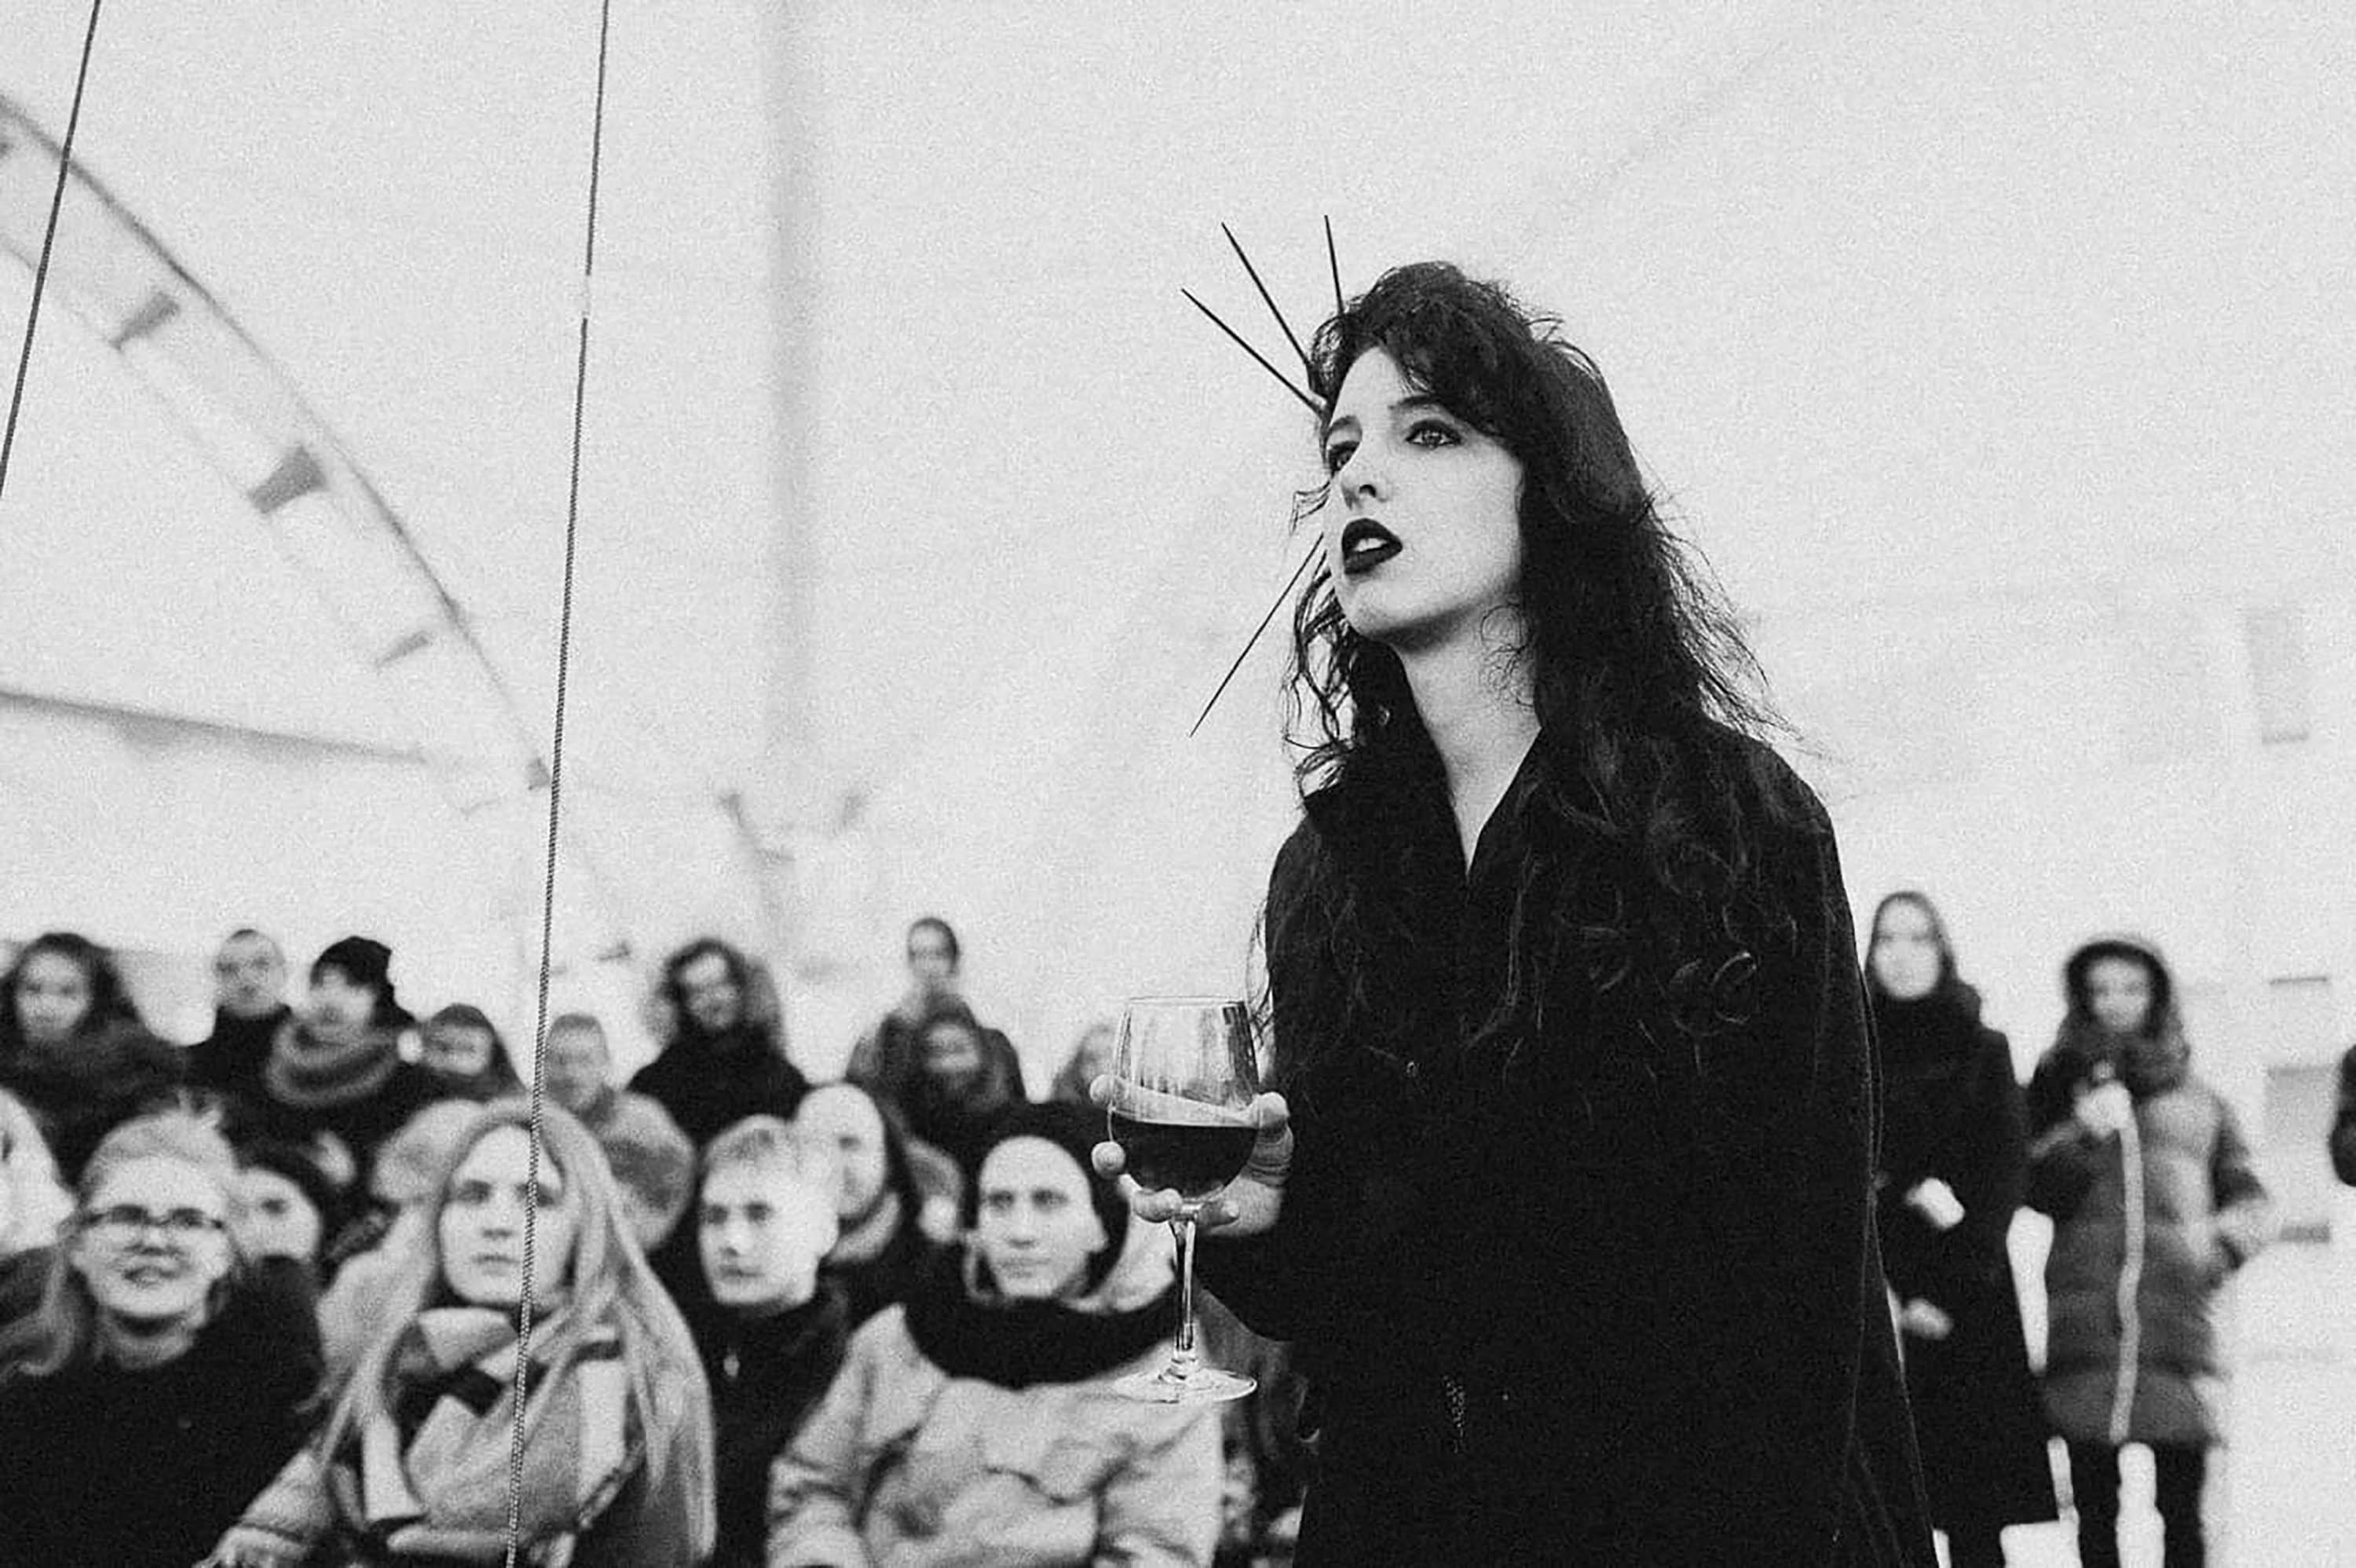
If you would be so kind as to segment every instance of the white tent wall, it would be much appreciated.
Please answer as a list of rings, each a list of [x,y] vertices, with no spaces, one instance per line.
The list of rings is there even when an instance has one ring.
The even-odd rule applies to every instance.
[[[1267,347],[1282,347],[1215,227],[1231,219],[1301,330],[1330,294],[1317,217],[1333,215],[1348,286],[1408,256],[1450,254],[1555,307],[1607,370],[1638,446],[1759,636],[1842,825],[1856,896],[1918,879],[1955,908],[1972,971],[2029,1050],[2050,1025],[2053,964],[2083,930],[2140,923],[2166,938],[2217,1008],[2213,1051],[2250,1086],[2254,997],[2297,968],[2307,925],[2349,1029],[2346,817],[2346,603],[2327,598],[2350,508],[2350,109],[2325,67],[2356,42],[2342,12],[2004,5],[1957,16],[1822,6],[1461,7],[1436,34],[1412,7],[1380,4],[1070,13],[1023,3],[798,7],[790,34],[749,0],[691,8],[616,0],[570,714],[583,793],[634,797],[647,828],[614,827],[642,955],[705,924],[763,942],[761,853],[787,855],[797,1049],[823,1072],[890,997],[905,918],[933,909],[960,924],[980,998],[1044,1072],[1086,1018],[1130,989],[1234,987],[1286,800],[1265,646],[1196,741],[1183,731],[1287,571],[1287,493],[1310,476],[1307,416],[1177,298],[1192,285]],[[398,504],[535,714],[550,698],[594,34],[591,13],[549,1],[337,16],[273,0],[238,11],[118,9],[102,30],[81,149],[294,373]],[[70,506],[132,482],[58,431],[84,403],[48,321],[0,530],[0,678],[70,697],[122,664],[134,626],[199,624],[181,662],[327,716],[362,704],[297,643],[138,587],[166,507],[194,492],[155,457],[147,509]],[[2304,604],[2317,731],[2300,748],[2252,744],[2241,627],[2254,608]],[[14,16],[0,88],[62,123],[80,22],[62,5]],[[784,573],[809,575],[808,693],[776,701],[772,612]],[[70,539],[23,575],[32,496],[71,510]],[[735,789],[760,805],[751,846],[712,806]],[[817,783],[789,798],[761,768],[789,751]],[[27,912],[87,896],[28,884]],[[2106,703],[2175,715],[2138,730]],[[443,829],[384,816],[387,838]]]

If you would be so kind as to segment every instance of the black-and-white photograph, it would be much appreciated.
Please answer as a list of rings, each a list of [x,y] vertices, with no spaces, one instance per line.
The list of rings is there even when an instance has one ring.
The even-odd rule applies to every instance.
[[[2356,1568],[2356,13],[2326,6],[1407,4],[1093,5],[1009,0],[0,3],[0,1568],[839,1568],[1838,1565],[1850,1568]]]

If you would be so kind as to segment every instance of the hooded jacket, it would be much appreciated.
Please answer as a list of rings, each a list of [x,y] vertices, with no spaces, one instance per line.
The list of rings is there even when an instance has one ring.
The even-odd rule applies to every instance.
[[[2033,1073],[2028,1094],[2031,1125],[2028,1202],[2054,1220],[2055,1234],[2045,1268],[2050,1327],[2043,1395],[2048,1415],[2064,1438],[2083,1444],[2140,1442],[2203,1446],[2222,1441],[2222,1368],[2212,1308],[2218,1288],[2272,1237],[2273,1211],[2230,1102],[2190,1071],[2190,1050],[2179,1019],[2172,976],[2156,945],[2136,937],[2116,936],[2088,943],[2071,955],[2062,972],[2069,1009],[2054,1043]],[[2096,1022],[2088,1001],[2091,967],[2105,956],[2144,963],[2154,980],[2147,1026],[2123,1036]],[[2126,1085],[2135,1104],[2132,1126],[2121,1134],[2097,1134],[2072,1114],[2078,1096],[2091,1087],[2114,1080]]]

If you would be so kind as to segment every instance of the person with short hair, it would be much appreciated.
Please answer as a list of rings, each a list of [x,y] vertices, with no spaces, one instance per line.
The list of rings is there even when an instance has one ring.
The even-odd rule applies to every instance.
[[[806,1096],[792,1125],[799,1135],[833,1153],[839,1237],[825,1260],[825,1274],[844,1289],[853,1328],[904,1298],[926,1270],[939,1245],[922,1218],[930,1199],[915,1164],[916,1151],[896,1105],[860,1085],[849,1082],[817,1086]],[[931,1157],[948,1179],[955,1177],[954,1166],[936,1152]],[[956,1222],[962,1189],[951,1187],[949,1220]]]
[[[287,1568],[316,1559],[395,1563],[500,1563],[513,1539],[526,1563],[564,1562],[571,1568],[629,1568],[702,1563],[712,1544],[711,1421],[706,1385],[688,1331],[628,1236],[618,1196],[595,1141],[562,1109],[542,1106],[536,1172],[531,1104],[512,1098],[475,1107],[427,1202],[424,1221],[388,1290],[392,1311],[330,1409],[323,1428],[250,1504],[215,1548],[215,1568]],[[530,1389],[522,1408],[520,1515],[510,1529],[509,1469],[514,1454],[519,1307],[532,1302]]]
[[[190,1048],[187,1072],[191,1084],[223,1094],[250,1097],[260,1092],[262,1069],[277,1032],[290,1021],[294,1013],[285,997],[289,972],[283,950],[273,937],[252,927],[240,927],[223,940],[213,959],[216,1007],[212,1033]]]
[[[0,1331],[0,1562],[53,1568],[188,1568],[297,1448],[321,1364],[308,1285],[294,1264],[245,1257],[232,1230],[237,1168],[230,1146],[207,1122],[175,1109],[133,1119],[110,1131],[91,1156],[77,1188],[74,1213],[48,1254],[45,1291],[37,1311]]]
[[[557,1015],[548,1025],[543,1067],[546,1096],[574,1115],[599,1142],[619,1182],[636,1240],[652,1257],[673,1235],[692,1198],[696,1155],[693,1146],[659,1102],[647,1095],[616,1087],[611,1081],[611,1053],[604,1026],[594,1015],[573,1010]]]
[[[1153,1369],[1165,1358],[1175,1307],[1172,1246],[1163,1227],[1131,1219],[1115,1182],[1092,1175],[1087,1161],[1102,1119],[1075,1105],[1025,1104],[1011,1109],[986,1141],[970,1204],[971,1241],[942,1256],[905,1304],[887,1309],[861,1328],[827,1396],[772,1470],[767,1568],[865,1563],[1208,1564],[1219,1530],[1223,1480],[1218,1407],[1136,1403],[1111,1386],[1121,1374]]]
[[[841,1362],[850,1327],[842,1288],[821,1275],[821,1263],[837,1238],[836,1175],[830,1155],[773,1117],[755,1115],[724,1131],[705,1152],[696,1211],[700,1253],[712,1307],[691,1320],[713,1397],[719,1529],[713,1568],[758,1568],[766,1560],[766,1503],[769,1468],[829,1386]]]
[[[0,1086],[14,1093],[36,1119],[66,1181],[77,1181],[85,1160],[109,1130],[134,1115],[169,1102],[185,1074],[183,1053],[147,1030],[107,949],[75,932],[48,932],[28,942],[0,977]]]

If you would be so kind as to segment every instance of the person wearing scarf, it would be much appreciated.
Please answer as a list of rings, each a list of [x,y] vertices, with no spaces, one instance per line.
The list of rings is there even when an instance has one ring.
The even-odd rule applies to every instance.
[[[280,1028],[262,1069],[261,1094],[238,1108],[230,1120],[241,1141],[277,1140],[312,1147],[329,1180],[345,1195],[363,1191],[376,1153],[418,1110],[442,1094],[430,1072],[400,1056],[401,1036],[415,1020],[398,1002],[390,975],[391,949],[367,937],[348,936],[327,946],[312,964],[305,1008]]]
[[[1219,1528],[1223,1470],[1217,1407],[1138,1404],[1112,1389],[1118,1376],[1160,1365],[1176,1315],[1170,1242],[1161,1227],[1132,1220],[1114,1181],[1093,1174],[1087,1160],[1101,1123],[1076,1105],[1024,1104],[1011,1110],[991,1131],[969,1205],[971,1240],[942,1254],[905,1304],[884,1310],[859,1330],[830,1393],[771,1473],[768,1568],[885,1564],[1208,1564]]]
[[[285,1568],[316,1561],[440,1567],[506,1562],[519,1304],[528,1289],[533,1304],[521,1464],[519,1562],[552,1568],[622,1568],[703,1563],[712,1545],[711,1415],[706,1386],[686,1328],[631,1243],[612,1178],[588,1133],[563,1111],[543,1107],[538,1188],[530,1184],[530,1106],[509,1099],[479,1107],[444,1168],[404,1265],[387,1290],[399,1308],[364,1354],[318,1435],[252,1504],[207,1560],[215,1568]],[[530,1273],[524,1261],[525,1213],[538,1206]]]
[[[2043,1393],[2047,1416],[2069,1450],[2080,1559],[2085,1568],[2118,1565],[2119,1448],[2132,1442],[2150,1448],[2167,1563],[2197,1565],[2207,1559],[2201,1509],[2209,1448],[2222,1442],[2227,1366],[2215,1319],[2215,1298],[2226,1281],[2272,1238],[2274,1211],[2230,1101],[2192,1072],[2169,970],[2153,944],[2121,934],[2082,944],[2062,968],[2067,1010],[2053,1046],[2037,1064],[2027,1093],[2030,1139],[2026,1200],[2055,1223],[2045,1270],[2049,1326]]]
[[[190,1083],[220,1094],[249,1098],[260,1093],[262,1070],[277,1033],[294,1016],[284,998],[288,967],[282,948],[270,935],[251,927],[241,927],[224,939],[212,962],[216,984],[216,1015],[211,1034],[190,1048],[187,1063]]]
[[[2025,1110],[2007,1037],[1981,1023],[1978,995],[1960,978],[1943,920],[1926,895],[1907,890],[1884,898],[1870,924],[1865,976],[1885,1074],[1885,1108],[1879,1156],[1878,1219],[1884,1262],[1904,1337],[1906,1379],[1915,1419],[1933,1521],[1948,1534],[1952,1568],[2002,1568],[2004,1526],[2058,1518],[2047,1446],[2008,1249],[2008,1234],[2020,1195],[2026,1159]]]

